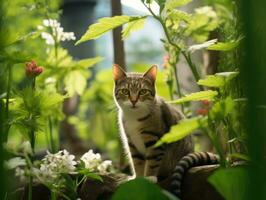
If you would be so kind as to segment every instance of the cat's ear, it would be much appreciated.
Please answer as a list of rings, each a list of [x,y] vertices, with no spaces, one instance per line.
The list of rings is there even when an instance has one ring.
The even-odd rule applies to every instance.
[[[154,82],[155,82],[157,73],[157,65],[153,65],[151,68],[150,66],[150,69],[142,76],[150,79]]]
[[[124,77],[126,77],[126,73],[119,65],[115,64],[114,63],[112,70],[113,68],[113,77],[115,81],[115,82]]]

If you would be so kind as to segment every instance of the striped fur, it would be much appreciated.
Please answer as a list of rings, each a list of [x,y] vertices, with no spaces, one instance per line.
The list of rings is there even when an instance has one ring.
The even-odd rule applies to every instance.
[[[178,163],[175,168],[171,177],[171,192],[180,198],[181,194],[181,185],[184,175],[188,169],[192,168],[192,167],[205,165],[212,164],[217,164],[219,163],[219,159],[217,155],[209,152],[193,152],[195,153],[191,153],[183,157]]]

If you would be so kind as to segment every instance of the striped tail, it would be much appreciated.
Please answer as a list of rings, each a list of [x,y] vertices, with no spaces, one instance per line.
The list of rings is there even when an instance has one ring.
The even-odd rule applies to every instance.
[[[212,164],[218,164],[219,162],[219,157],[215,154],[207,152],[194,152],[196,153],[191,153],[183,157],[178,163],[173,172],[173,174],[171,178],[171,190],[173,194],[180,198],[181,194],[181,183],[184,175],[187,170],[193,167],[198,166]]]

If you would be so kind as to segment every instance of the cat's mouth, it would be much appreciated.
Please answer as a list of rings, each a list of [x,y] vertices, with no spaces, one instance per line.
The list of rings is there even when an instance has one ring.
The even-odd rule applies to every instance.
[[[138,107],[134,105],[133,106],[132,104],[131,109],[137,109]]]

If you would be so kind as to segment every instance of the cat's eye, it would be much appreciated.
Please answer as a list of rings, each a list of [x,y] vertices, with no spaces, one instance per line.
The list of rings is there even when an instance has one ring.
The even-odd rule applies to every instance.
[[[142,95],[144,95],[148,93],[148,90],[147,89],[144,89],[140,90],[139,94]]]
[[[125,95],[129,95],[129,90],[127,89],[123,89],[122,88],[121,93]]]

